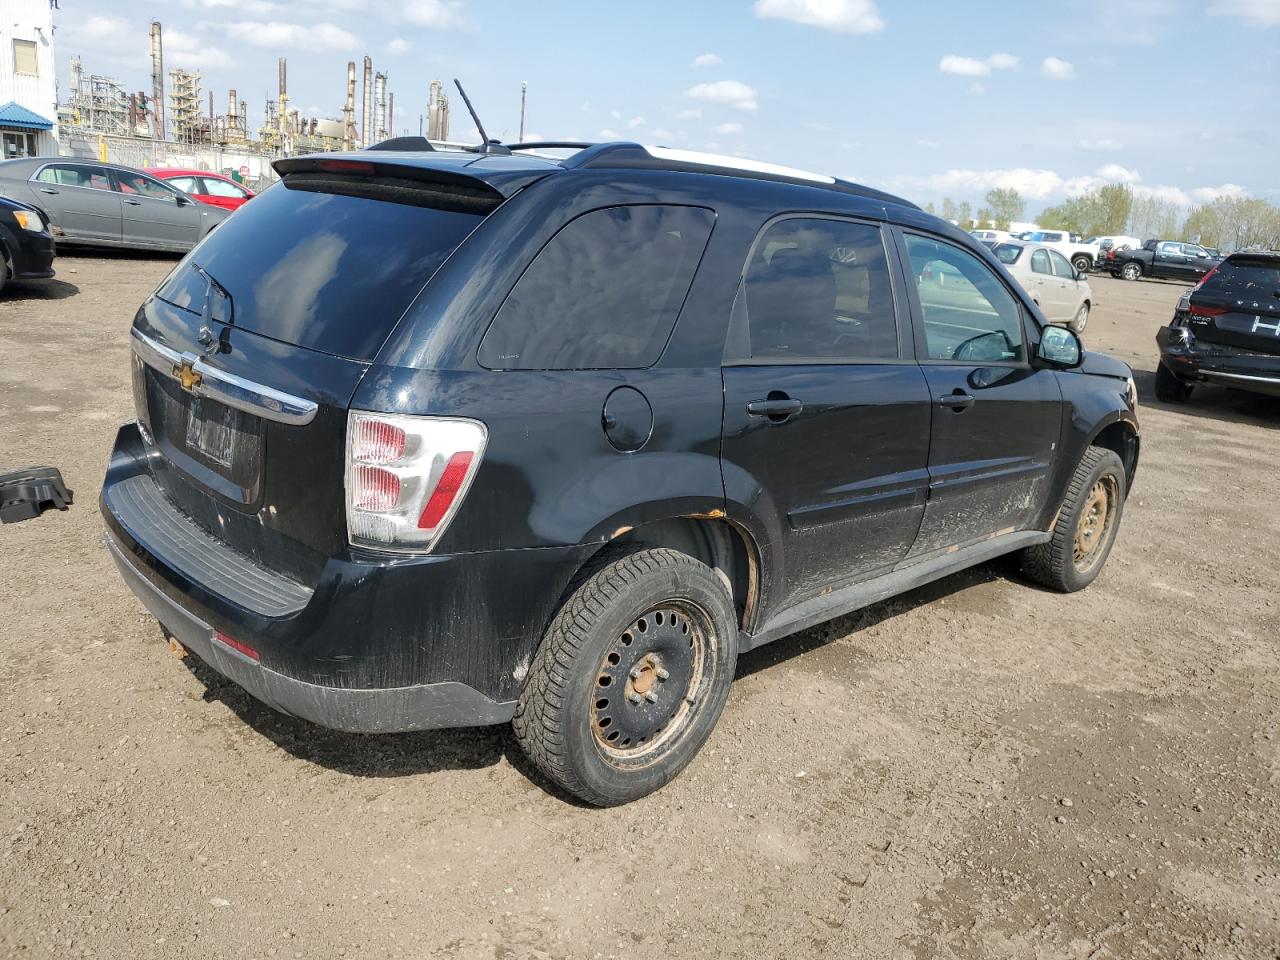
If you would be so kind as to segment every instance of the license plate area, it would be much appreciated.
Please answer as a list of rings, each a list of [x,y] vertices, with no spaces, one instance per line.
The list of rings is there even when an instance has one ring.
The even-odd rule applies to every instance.
[[[214,465],[230,471],[234,465],[238,431],[233,424],[231,415],[239,412],[218,403],[205,401],[198,397],[193,397],[188,401],[187,416],[186,444],[194,452],[202,455]]]

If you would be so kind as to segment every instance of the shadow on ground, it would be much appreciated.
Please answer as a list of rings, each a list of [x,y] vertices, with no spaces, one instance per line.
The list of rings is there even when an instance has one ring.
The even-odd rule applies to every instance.
[[[1139,394],[1140,405],[1149,405],[1159,409],[1191,417],[1226,421],[1280,430],[1280,398],[1273,397],[1214,385],[1196,385],[1188,401],[1181,403],[1168,403],[1157,400],[1154,391],[1155,371],[1134,369],[1133,373]],[[1139,406],[1139,418],[1143,411]]]
[[[81,289],[74,284],[57,279],[45,280],[12,280],[6,283],[0,294],[0,303],[16,303],[35,300],[62,300],[78,295]]]

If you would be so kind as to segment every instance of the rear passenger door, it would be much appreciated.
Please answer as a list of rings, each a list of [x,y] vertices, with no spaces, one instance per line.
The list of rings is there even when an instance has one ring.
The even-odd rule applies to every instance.
[[[165,183],[140,173],[114,169],[112,173],[121,195],[122,205],[122,239],[130,245],[163,247],[169,249],[187,249],[194,245],[200,234],[202,213],[199,205]]]
[[[1061,280],[1054,275],[1050,251],[1044,247],[1032,250],[1030,264],[1031,270],[1034,276],[1032,294],[1044,314],[1050,321],[1061,322],[1065,307]]]
[[[917,280],[912,295],[917,351],[933,399],[928,463],[929,498],[912,556],[939,552],[997,534],[1027,528],[1039,511],[1046,494],[1049,466],[1061,432],[1061,393],[1054,371],[1032,367],[1020,300],[986,264],[959,246],[925,234],[907,233],[903,237],[907,259]],[[946,273],[949,281],[941,286],[930,278]]]
[[[119,195],[113,191],[106,168],[93,164],[64,162],[47,164],[40,169],[30,183],[36,201],[49,215],[54,224],[63,230],[67,240],[105,241],[119,242],[121,238],[121,204]]]
[[[914,359],[902,294],[904,282],[880,224],[807,215],[775,219],[755,240],[735,305],[723,369],[725,403],[722,454],[726,476],[745,473],[754,487],[758,516],[777,526],[770,533],[773,574],[766,608],[775,610],[812,597],[833,586],[890,568],[907,554],[923,513],[926,492],[930,410],[928,385]]]

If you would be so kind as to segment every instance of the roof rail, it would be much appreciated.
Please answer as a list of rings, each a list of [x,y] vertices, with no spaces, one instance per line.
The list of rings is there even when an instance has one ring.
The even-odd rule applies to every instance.
[[[917,205],[901,197],[822,174],[748,159],[626,142],[614,142],[585,147],[578,153],[560,163],[564,168],[623,168],[683,171],[735,176],[818,187],[882,202],[918,209]]]
[[[514,152],[527,150],[552,149],[572,149],[581,150],[597,145],[596,143],[579,141],[529,141],[506,145],[509,150]]]

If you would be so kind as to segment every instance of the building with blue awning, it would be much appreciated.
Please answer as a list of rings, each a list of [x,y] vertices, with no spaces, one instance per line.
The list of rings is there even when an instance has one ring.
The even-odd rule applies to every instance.
[[[4,0],[4,17],[0,25],[0,156],[4,159],[29,156],[54,156],[58,155],[57,100],[53,45],[52,0]]]

